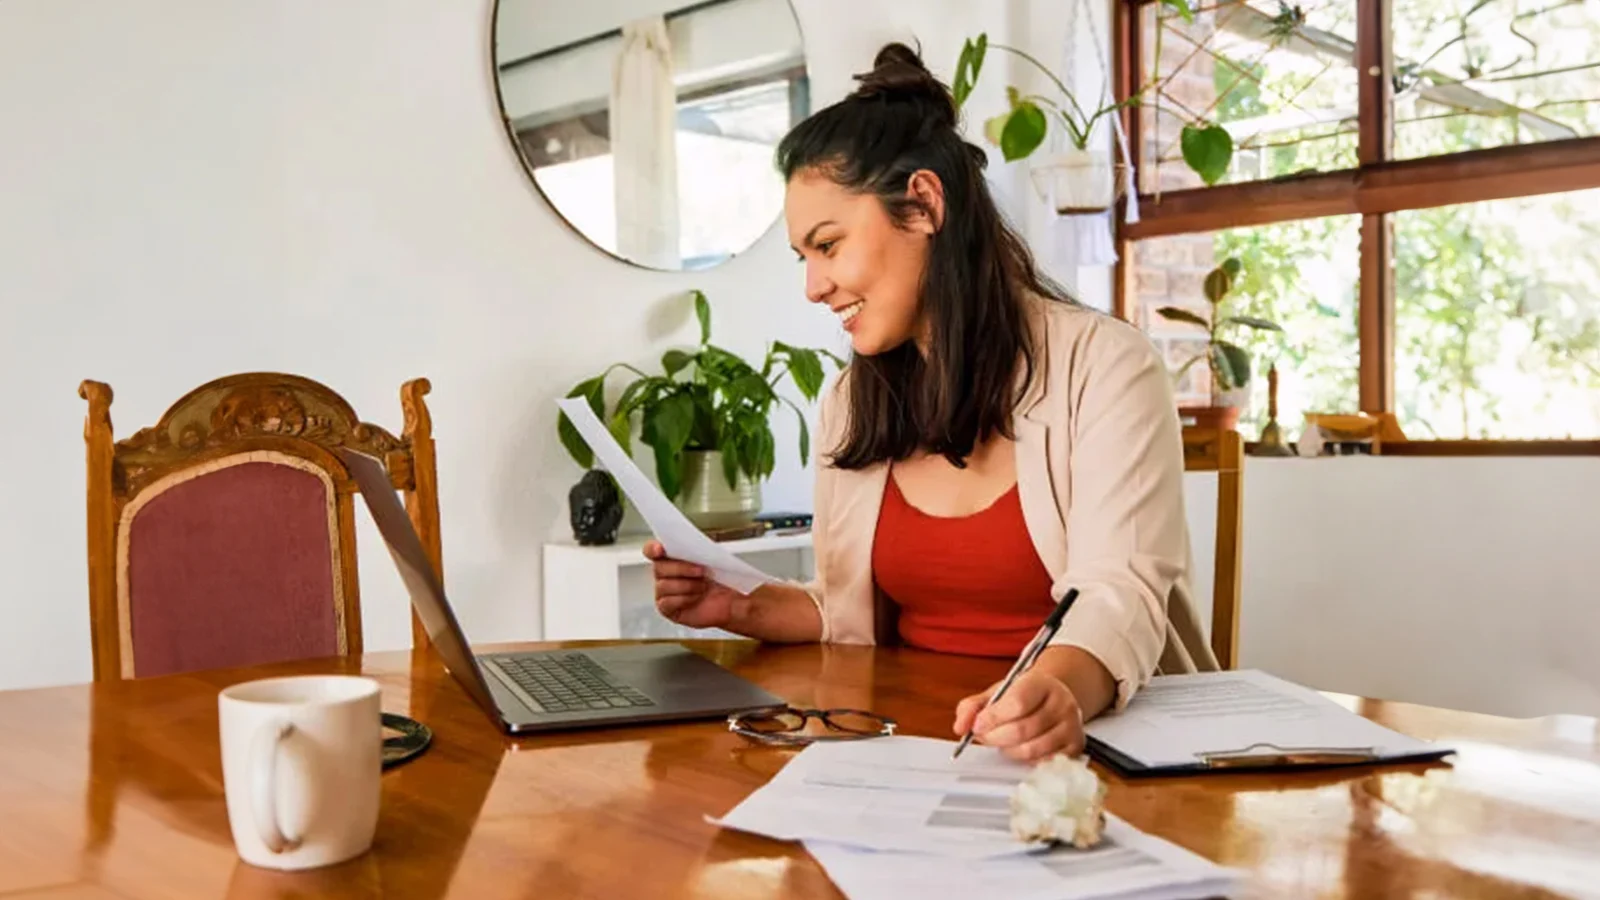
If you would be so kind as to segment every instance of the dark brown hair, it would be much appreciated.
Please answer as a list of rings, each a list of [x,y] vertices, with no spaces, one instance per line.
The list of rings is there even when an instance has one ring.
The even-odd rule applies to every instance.
[[[850,191],[874,194],[897,225],[916,212],[933,213],[908,194],[908,178],[920,169],[934,173],[943,185],[944,211],[931,242],[919,290],[919,309],[930,329],[926,358],[912,341],[884,353],[853,358],[847,376],[850,413],[841,445],[831,449],[833,466],[857,470],[880,462],[904,459],[921,448],[941,455],[960,468],[978,444],[997,435],[1012,437],[1011,420],[1020,388],[1035,376],[1024,295],[1028,291],[1067,301],[1064,290],[1040,275],[1028,248],[999,212],[984,177],[986,154],[957,133],[957,110],[949,90],[928,71],[915,50],[895,42],[880,49],[871,72],[857,77],[859,88],[843,100],[808,117],[783,138],[777,150],[777,164],[786,181],[805,171],[817,171]]]

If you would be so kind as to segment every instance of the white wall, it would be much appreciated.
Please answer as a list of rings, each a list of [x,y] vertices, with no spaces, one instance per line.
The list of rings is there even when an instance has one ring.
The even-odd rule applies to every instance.
[[[398,385],[409,376],[429,375],[438,436],[447,584],[474,641],[538,637],[541,542],[565,532],[565,491],[579,474],[553,439],[553,399],[610,360],[654,361],[667,344],[692,340],[693,328],[668,299],[691,286],[705,288],[716,307],[717,340],[750,355],[775,338],[816,346],[837,340],[832,318],[802,301],[802,277],[779,230],[727,266],[689,276],[648,272],[613,261],[564,228],[525,177],[498,121],[491,80],[489,3],[416,0],[213,2],[207,0],[5,0],[0,10],[0,372],[11,435],[0,447],[0,622],[0,688],[86,680],[90,675],[85,566],[81,379],[107,380],[118,392],[112,418],[121,437],[155,421],[168,403],[199,383],[229,372],[270,369],[306,374],[339,389],[365,418],[399,430]],[[999,0],[864,4],[850,0],[801,0],[816,102],[837,100],[884,40],[918,38],[936,68],[948,73],[964,35],[1002,14]],[[369,649],[403,647],[409,640],[406,599],[374,531],[360,532],[364,622]],[[793,426],[779,418],[779,470],[766,492],[769,507],[809,508],[809,481],[795,463]]]
[[[1241,665],[1262,668],[1322,689],[1515,716],[1573,713],[1600,715],[1600,655],[1594,651],[1600,631],[1600,460],[1589,458],[1357,458],[1247,460],[1244,477],[1243,575],[1241,609]],[[1215,476],[1187,475],[1188,511],[1199,573],[1196,588],[1209,614],[1216,511]]]

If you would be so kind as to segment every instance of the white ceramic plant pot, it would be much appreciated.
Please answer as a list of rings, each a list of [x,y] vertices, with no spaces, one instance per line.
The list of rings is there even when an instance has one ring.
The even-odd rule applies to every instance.
[[[734,488],[730,488],[722,468],[722,454],[717,451],[685,451],[686,467],[683,485],[676,502],[689,520],[702,530],[737,528],[753,522],[761,507],[760,485],[741,472]]]
[[[1072,150],[1035,159],[1030,166],[1030,176],[1040,197],[1060,215],[1078,215],[1102,212],[1114,205],[1120,191],[1119,165],[1113,163],[1107,151]]]
[[[1247,385],[1241,387],[1216,392],[1214,398],[1215,406],[1236,408],[1246,415],[1249,411],[1251,403],[1251,388]]]

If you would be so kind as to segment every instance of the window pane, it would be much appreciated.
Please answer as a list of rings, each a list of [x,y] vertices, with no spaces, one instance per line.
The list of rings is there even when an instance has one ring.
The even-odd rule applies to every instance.
[[[1306,412],[1355,411],[1358,407],[1358,345],[1356,306],[1358,297],[1360,217],[1342,216],[1140,241],[1135,246],[1136,295],[1130,298],[1128,315],[1153,337],[1174,372],[1206,348],[1204,328],[1170,320],[1155,312],[1162,306],[1177,306],[1210,320],[1213,310],[1203,291],[1206,273],[1228,258],[1237,258],[1243,267],[1232,291],[1223,301],[1223,317],[1239,315],[1263,318],[1283,326],[1283,334],[1235,325],[1223,326],[1218,336],[1245,349],[1250,356],[1249,405],[1241,416],[1240,430],[1249,440],[1257,437],[1267,418],[1267,367],[1275,363],[1280,375],[1279,421],[1289,437],[1299,434]],[[1204,405],[1210,402],[1210,373],[1203,362],[1190,367],[1176,384],[1180,405]]]
[[[1142,105],[1141,191],[1149,192],[1202,186],[1203,180],[1184,160],[1181,135],[1186,124],[1218,123],[1228,131],[1236,148],[1228,170],[1217,183],[1267,179],[1304,171],[1345,169],[1356,165],[1358,89],[1355,68],[1355,0],[1314,0],[1301,4],[1284,4],[1274,0],[1222,0],[1216,3],[1192,3],[1199,10],[1188,24],[1165,5],[1152,3],[1142,6],[1145,92]]]
[[[1394,108],[1396,157],[1409,158],[1499,146],[1600,134],[1600,3],[1595,0],[1397,0],[1391,12],[1396,86]]]
[[[1396,402],[1402,427],[1411,438],[1551,438],[1600,436],[1600,226],[1600,190],[1402,212],[1393,216],[1396,277]]]

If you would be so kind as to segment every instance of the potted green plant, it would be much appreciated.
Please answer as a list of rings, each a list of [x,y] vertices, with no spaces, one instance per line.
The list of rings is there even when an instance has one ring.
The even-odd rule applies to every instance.
[[[1029,157],[1045,143],[1052,120],[1062,128],[1068,148],[1036,162],[1032,173],[1037,191],[1063,215],[1104,211],[1115,202],[1124,181],[1105,150],[1088,148],[1096,126],[1103,119],[1139,102],[1144,92],[1158,90],[1161,82],[1153,80],[1143,91],[1118,102],[1087,108],[1056,73],[1027,52],[1002,44],[990,44],[986,32],[964,42],[952,82],[952,92],[959,110],[977,83],[989,46],[1020,57],[1050,80],[1061,99],[1024,93],[1014,86],[1007,85],[1008,110],[984,122],[984,137],[1000,148],[1007,162]],[[1226,174],[1234,152],[1233,138],[1225,128],[1212,122],[1196,120],[1185,125],[1179,137],[1183,161],[1209,186]],[[1187,0],[1160,0],[1162,6],[1191,22],[1195,13]]]
[[[1173,376],[1179,380],[1191,366],[1204,360],[1210,370],[1211,405],[1204,407],[1180,407],[1180,415],[1201,427],[1236,429],[1242,407],[1246,404],[1251,376],[1250,356],[1245,349],[1223,337],[1226,329],[1236,327],[1282,332],[1281,326],[1267,319],[1228,312],[1225,303],[1243,269],[1240,260],[1230,257],[1206,275],[1203,288],[1204,294],[1211,307],[1209,316],[1203,316],[1189,309],[1173,306],[1161,306],[1156,312],[1166,320],[1198,325],[1206,330],[1207,338],[1204,349],[1183,363]]]
[[[1135,100],[1105,105],[1087,111],[1059,77],[1027,52],[1001,44],[991,46],[1020,57],[1038,69],[1055,85],[1064,102],[1040,95],[1022,93],[1016,86],[1007,85],[1008,111],[984,121],[984,134],[1008,162],[1030,157],[1046,140],[1053,120],[1064,134],[1068,148],[1033,163],[1032,175],[1036,190],[1059,214],[1068,215],[1098,212],[1108,209],[1117,199],[1121,183],[1119,169],[1104,150],[1088,148],[1097,123]],[[979,77],[989,44],[986,32],[966,41],[958,61],[951,89],[958,109],[964,105]]]
[[[691,291],[701,341],[694,350],[672,349],[663,354],[660,374],[649,374],[623,362],[575,385],[566,396],[584,398],[624,449],[630,448],[634,419],[638,419],[640,440],[652,449],[657,479],[663,491],[702,529],[734,528],[751,523],[761,507],[760,484],[775,468],[775,441],[770,424],[771,411],[781,403],[794,409],[799,423],[799,455],[803,465],[809,456],[809,432],[804,411],[776,388],[787,377],[807,402],[815,401],[824,381],[823,358],[842,368],[843,360],[827,351],[772,342],[759,369],[733,353],[711,344],[711,307],[703,291]],[[564,414],[558,418],[558,438],[576,463],[587,470],[594,465],[594,454]],[[638,377],[626,385],[608,412],[605,389],[607,377],[620,368]]]

